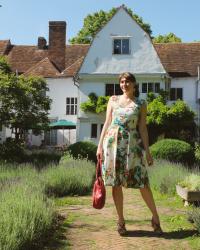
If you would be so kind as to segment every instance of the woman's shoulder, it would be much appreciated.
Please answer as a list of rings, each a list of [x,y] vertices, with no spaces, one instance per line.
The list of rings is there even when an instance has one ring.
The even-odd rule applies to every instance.
[[[118,100],[119,99],[119,95],[112,95],[110,98],[111,101],[114,102]]]

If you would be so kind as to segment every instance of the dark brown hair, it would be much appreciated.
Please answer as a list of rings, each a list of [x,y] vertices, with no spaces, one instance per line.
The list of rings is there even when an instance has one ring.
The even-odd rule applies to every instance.
[[[133,83],[134,83],[135,87],[135,97],[138,97],[139,95],[139,85],[137,84],[135,76],[131,73],[129,72],[123,72],[125,73],[121,73],[119,76],[119,84],[122,78],[124,78],[129,81]]]

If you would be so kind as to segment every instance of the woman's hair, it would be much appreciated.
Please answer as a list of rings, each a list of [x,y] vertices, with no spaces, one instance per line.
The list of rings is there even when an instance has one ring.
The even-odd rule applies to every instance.
[[[121,73],[119,76],[119,84],[122,78],[126,78],[124,79],[128,80],[133,83],[134,83],[135,87],[135,97],[138,97],[139,95],[139,85],[137,84],[135,76],[131,73],[129,72],[123,72],[125,73]]]

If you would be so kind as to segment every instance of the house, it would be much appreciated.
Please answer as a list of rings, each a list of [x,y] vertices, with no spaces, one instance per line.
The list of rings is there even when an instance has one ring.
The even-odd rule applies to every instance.
[[[141,98],[146,98],[147,93],[150,91],[157,93],[161,88],[170,91],[170,103],[179,98],[185,100],[196,113],[197,121],[200,124],[199,100],[200,96],[199,81],[200,49],[200,43],[187,43],[153,44],[149,36],[136,22],[129,14],[124,6],[120,6],[114,15],[102,29],[98,32],[90,45],[66,45],[66,22],[49,22],[49,41],[48,46],[45,38],[39,36],[37,46],[28,46],[12,45],[10,41],[0,41],[0,55],[6,55],[13,71],[19,74],[32,75],[38,75],[45,78],[49,87],[49,92],[47,93],[53,100],[49,118],[52,121],[62,119],[66,119],[77,123],[77,129],[71,133],[71,143],[77,141],[88,140],[98,143],[99,138],[105,119],[105,114],[95,114],[81,111],[79,107],[81,103],[87,101],[89,93],[94,92],[98,95],[107,95],[120,94],[120,90],[117,79],[119,74],[125,71],[129,71],[135,74],[139,87]],[[62,130],[51,130],[51,133],[37,137],[31,134],[33,144],[39,145],[44,138],[47,144],[63,144],[63,138]],[[8,128],[2,127],[0,133],[2,141],[11,134]],[[66,133],[64,139],[64,144],[67,143],[68,134]]]
[[[73,78],[77,71],[88,49],[89,45],[66,45],[66,22],[52,21],[49,24],[49,41],[48,46],[46,39],[42,37],[39,37],[37,46],[12,45],[10,40],[0,41],[0,55],[5,55],[7,58],[11,67],[12,71],[18,74],[41,76],[46,79],[49,90],[47,94],[53,100],[49,116],[51,122],[62,119],[65,119],[76,123],[77,118],[77,104],[78,90]],[[45,143],[49,145],[65,144],[69,144],[69,132],[70,134],[70,142],[73,143],[76,141],[76,130],[64,130],[65,134],[63,138],[63,130],[51,130],[43,135],[35,137],[33,133],[29,133],[29,139],[33,145],[40,145],[42,140],[45,140]],[[1,127],[0,130],[0,137],[2,143],[6,138],[12,136],[10,128]]]
[[[193,43],[153,44],[149,36],[137,23],[129,14],[124,6],[121,6],[116,13],[110,20],[96,35],[87,53],[78,73],[79,77],[79,97],[80,103],[85,102],[90,92],[94,92],[98,95],[111,95],[120,93],[117,77],[121,73],[127,71],[134,73],[138,82],[141,97],[146,98],[147,92],[152,91],[156,93],[161,89],[170,91],[170,98],[169,102],[173,102],[179,98],[184,100],[190,105],[192,109],[196,111],[199,119],[199,101],[197,77],[198,73],[198,66],[200,63],[200,43]],[[79,110],[77,132],[78,136],[77,140],[90,140],[98,144],[98,142],[105,117],[105,114],[97,115],[90,113],[85,113]]]

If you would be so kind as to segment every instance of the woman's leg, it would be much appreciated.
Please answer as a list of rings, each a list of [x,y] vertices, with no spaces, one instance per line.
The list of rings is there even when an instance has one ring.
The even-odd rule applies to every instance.
[[[140,188],[140,191],[143,198],[145,202],[149,208],[152,213],[154,221],[159,224],[160,223],[159,218],[159,217],[156,207],[153,196],[151,189],[149,185],[145,185],[145,187],[144,188]]]
[[[121,225],[124,221],[123,210],[123,197],[122,186],[114,186],[116,187],[112,187],[112,192],[113,198],[116,208],[118,216],[118,221]]]

